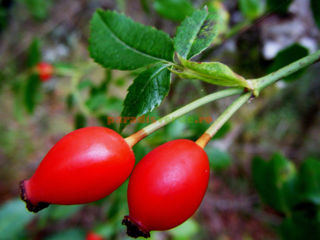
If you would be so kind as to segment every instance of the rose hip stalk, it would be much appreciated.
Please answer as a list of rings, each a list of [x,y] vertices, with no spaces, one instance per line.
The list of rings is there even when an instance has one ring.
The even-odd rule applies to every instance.
[[[167,230],[175,227],[182,223],[192,216],[199,206],[204,196],[208,184],[209,176],[209,164],[207,155],[203,149],[216,132],[232,115],[232,114],[250,98],[251,93],[247,93],[243,95],[231,105],[227,109],[212,125],[196,142],[184,139],[174,140],[166,143],[156,148],[145,156],[136,166],[130,178],[128,188],[128,196],[129,216],[124,217],[123,224],[127,225],[127,232],[130,237],[149,237],[152,230]]]

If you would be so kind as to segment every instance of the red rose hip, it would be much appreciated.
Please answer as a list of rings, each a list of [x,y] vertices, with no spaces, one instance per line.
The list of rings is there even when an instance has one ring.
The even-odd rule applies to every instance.
[[[177,226],[192,216],[199,206],[203,198],[207,188],[209,177],[209,164],[207,155],[203,149],[194,142],[186,139],[181,139],[168,142],[156,148],[145,156],[136,166],[130,178],[128,188],[128,194],[129,216],[124,217],[123,224],[127,225],[127,232],[129,236],[136,237],[142,236],[149,237],[149,231],[154,230],[167,230]]]
[[[36,71],[39,75],[40,80],[44,82],[49,80],[52,77],[54,70],[52,65],[46,62],[41,62],[36,65]]]
[[[21,197],[27,204],[27,208],[31,211],[36,212],[51,204],[61,204],[65,205],[89,203],[100,199],[108,195],[121,185],[128,177],[132,170],[134,165],[135,159],[132,149],[122,137],[117,133],[110,129],[102,127],[88,127],[73,131],[57,142],[47,154],[32,177],[28,180],[21,182]]]

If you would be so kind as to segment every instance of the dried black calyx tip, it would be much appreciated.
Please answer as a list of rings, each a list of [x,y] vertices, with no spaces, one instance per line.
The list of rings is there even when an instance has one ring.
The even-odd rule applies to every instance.
[[[30,212],[34,212],[35,213],[43,209],[48,207],[51,204],[44,202],[40,202],[36,204],[33,204],[28,200],[27,195],[25,188],[25,181],[21,181],[20,184],[20,196],[23,201],[25,201],[26,205],[26,207]]]
[[[149,238],[150,236],[150,232],[143,229],[132,219],[128,216],[125,216],[122,222],[122,224],[127,226],[127,235],[131,237],[136,238],[140,237]]]

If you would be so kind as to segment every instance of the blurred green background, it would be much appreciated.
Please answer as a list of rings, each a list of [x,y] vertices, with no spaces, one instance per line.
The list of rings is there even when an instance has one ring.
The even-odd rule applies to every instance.
[[[125,13],[136,21],[162,29],[174,37],[176,26],[196,9],[206,4],[210,10],[224,17],[225,23],[220,26],[220,38],[196,60],[201,61],[219,60],[247,78],[259,77],[275,70],[318,49],[320,37],[320,1],[308,0],[283,1],[273,0],[197,0],[193,1],[185,0],[68,0],[0,0],[0,240],[23,239],[47,240],[84,239],[89,232],[94,232],[106,239],[127,239],[121,220],[128,212],[126,200],[126,184],[104,199],[91,204],[75,206],[51,206],[37,214],[29,213],[20,199],[18,187],[19,181],[30,177],[49,149],[62,137],[69,132],[80,127],[98,125],[118,129],[118,124],[109,124],[108,117],[119,117],[127,89],[138,72],[105,70],[91,60],[88,54],[89,21],[96,8],[113,9]],[[209,155],[212,172],[208,190],[202,204],[194,217],[175,229],[165,232],[152,232],[152,240],[171,239],[175,240],[202,239],[232,240],[269,239],[320,239],[320,65],[316,64],[281,81],[265,90],[258,99],[254,99],[237,113],[221,130],[205,149]],[[197,139],[210,124],[195,122],[200,117],[210,117],[214,119],[232,102],[232,98],[209,104],[170,124],[134,146],[137,161],[156,146],[173,139],[182,138]],[[220,88],[205,83],[192,80],[173,78],[170,92],[161,106],[149,115],[155,117],[164,116],[181,106]],[[49,82],[42,83],[31,72],[31,66],[38,61],[51,62],[59,71]],[[126,136],[142,128],[146,124],[138,123],[129,125],[122,134]],[[75,80],[67,76],[71,71],[81,71],[81,79]]]

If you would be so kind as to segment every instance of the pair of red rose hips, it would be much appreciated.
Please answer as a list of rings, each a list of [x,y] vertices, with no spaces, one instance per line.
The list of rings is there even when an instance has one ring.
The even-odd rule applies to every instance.
[[[47,154],[32,177],[21,183],[21,197],[27,204],[27,208],[31,211],[37,212],[50,204],[79,204],[93,202],[106,196],[116,189],[132,174],[129,181],[128,194],[129,216],[124,217],[123,224],[127,225],[128,236],[136,237],[140,236],[149,237],[150,230],[165,230],[175,227],[191,217],[201,203],[207,187],[209,178],[209,164],[207,155],[204,150],[193,141],[183,139],[170,141],[158,147],[149,153],[140,161],[132,172],[134,166],[135,158],[131,147],[124,138],[114,131],[103,127],[87,127],[72,132],[61,139]]]

